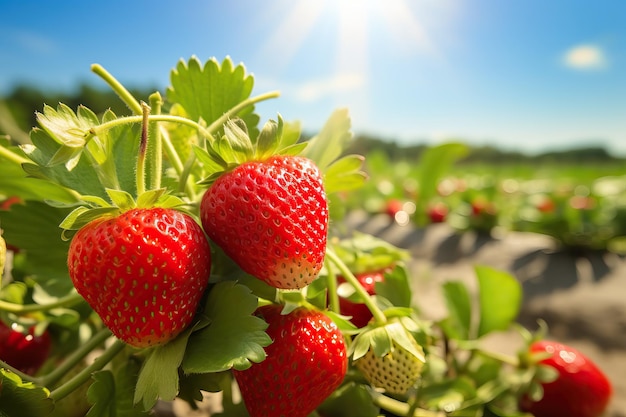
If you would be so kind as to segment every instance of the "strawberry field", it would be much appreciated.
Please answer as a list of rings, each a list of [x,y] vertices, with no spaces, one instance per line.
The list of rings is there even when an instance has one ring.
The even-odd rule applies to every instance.
[[[511,230],[547,234],[568,250],[623,253],[626,230],[625,178],[619,168],[567,176],[565,171],[501,171],[462,163],[468,149],[463,144],[451,143],[427,149],[417,161],[389,161],[382,152],[351,153],[353,138],[348,110],[331,110],[323,129],[304,140],[299,124],[277,117],[263,121],[255,112],[256,103],[278,97],[277,91],[253,95],[254,77],[229,59],[201,61],[194,57],[174,65],[167,90],[137,98],[101,65],[90,68],[127,108],[124,114],[43,102],[27,139],[0,138],[1,255],[3,276],[0,291],[0,416],[153,416],[162,404],[181,400],[194,409],[206,393],[220,393],[219,416],[364,417],[389,416],[562,416],[600,417],[612,398],[612,383],[585,353],[551,339],[549,327],[542,320],[526,328],[517,322],[524,295],[520,282],[510,273],[485,265],[475,265],[471,282],[449,279],[438,288],[447,310],[441,318],[428,318],[415,302],[420,283],[411,268],[412,254],[377,235],[350,230],[345,220],[351,213],[386,214],[394,225],[425,228],[432,223],[446,223],[456,231],[502,235]],[[503,332],[514,332],[520,343],[512,354],[485,347],[483,340]]]
[[[371,213],[388,213],[402,224],[410,222],[418,226],[434,223],[446,222],[460,232],[469,231],[501,235],[511,230],[544,234],[555,239],[563,248],[574,251],[610,251],[616,253],[626,253],[626,162],[620,160],[604,163],[586,161],[578,164],[554,161],[543,164],[537,161],[499,164],[469,163],[463,161],[470,148],[458,142],[431,147],[415,160],[391,160],[382,150],[370,153],[364,165],[370,179],[364,187],[346,198],[345,203],[349,209],[363,209]]]

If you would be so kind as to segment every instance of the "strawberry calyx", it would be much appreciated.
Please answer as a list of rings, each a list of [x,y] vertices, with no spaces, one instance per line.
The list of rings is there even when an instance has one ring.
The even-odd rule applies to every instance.
[[[398,317],[383,325],[378,325],[371,323],[362,330],[355,338],[349,349],[349,355],[355,361],[362,357],[371,349],[377,357],[382,357],[393,351],[394,342],[400,346],[420,361],[425,362],[425,356],[422,347],[416,348],[416,344],[412,342],[415,338],[409,328],[417,330],[418,324],[408,317]]]
[[[221,175],[232,170],[243,163],[251,161],[263,161],[273,156],[280,155],[289,155],[294,156],[300,154],[308,143],[298,143],[299,134],[283,134],[284,124],[282,117],[278,114],[277,121],[271,119],[265,124],[257,137],[253,139],[248,131],[248,127],[242,119],[236,118],[229,119],[224,125],[224,134],[220,137],[211,142],[207,142],[206,148],[195,146],[194,151],[197,158],[204,165],[206,176],[199,184],[210,185]]]
[[[129,210],[137,208],[152,208],[156,207],[165,208],[182,208],[186,203],[178,197],[167,193],[165,188],[146,191],[138,196],[136,200],[129,192],[120,190],[106,189],[110,202],[102,198],[94,196],[83,196],[80,206],[71,211],[60,224],[60,228],[63,229],[62,237],[66,240],[70,239],[73,232],[78,230],[90,222],[100,218],[108,218],[117,216]]]

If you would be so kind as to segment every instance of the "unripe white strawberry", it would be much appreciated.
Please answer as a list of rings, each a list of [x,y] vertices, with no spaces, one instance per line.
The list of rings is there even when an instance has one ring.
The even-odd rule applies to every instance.
[[[371,347],[365,355],[356,360],[354,364],[362,373],[371,385],[377,388],[381,388],[392,394],[404,394],[416,383],[420,376],[424,363],[421,359],[405,349],[393,340],[392,345],[392,349],[381,357],[377,356]],[[412,338],[410,339],[416,351],[424,353],[420,345]]]

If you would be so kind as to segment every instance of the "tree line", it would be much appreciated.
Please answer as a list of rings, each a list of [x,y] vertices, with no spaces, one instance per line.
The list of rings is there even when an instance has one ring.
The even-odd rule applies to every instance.
[[[75,110],[81,104],[98,113],[110,109],[117,115],[129,114],[127,107],[118,99],[112,90],[98,88],[84,83],[72,92],[61,92],[47,91],[27,85],[19,85],[13,88],[0,102],[0,133],[7,133],[7,127],[2,125],[7,115],[1,113],[7,110],[19,129],[27,133],[36,124],[35,111],[41,111],[44,103],[55,107],[60,101]],[[626,158],[621,158],[613,155],[602,146],[590,145],[555,151],[532,154],[516,151],[505,150],[495,146],[471,146],[469,153],[460,163],[479,163],[498,164],[525,163],[605,163],[626,162]],[[404,160],[418,160],[421,155],[429,146],[425,143],[401,144],[393,140],[362,134],[357,134],[348,152],[366,155],[372,150],[383,151],[391,161]],[[135,88],[129,90],[134,96],[147,101],[150,94],[159,89],[155,88]]]

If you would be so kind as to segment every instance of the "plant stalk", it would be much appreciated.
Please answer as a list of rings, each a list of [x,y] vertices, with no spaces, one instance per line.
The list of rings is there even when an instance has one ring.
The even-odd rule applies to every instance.
[[[120,340],[116,340],[109,348],[107,348],[101,356],[95,359],[93,363],[85,368],[78,374],[69,381],[51,392],[50,396],[55,402],[67,396],[87,381],[93,373],[102,369],[119,353],[126,347],[126,344]]]
[[[106,341],[111,336],[111,332],[105,328],[91,338],[77,349],[60,364],[59,366],[49,373],[39,378],[42,385],[47,386],[53,385],[72,369],[92,351]]]
[[[387,323],[387,319],[383,312],[375,303],[372,298],[354,275],[341,259],[329,248],[327,248],[326,255],[330,260],[333,263],[338,267],[339,271],[344,279],[353,286],[356,292],[363,300],[364,304],[368,307],[372,314],[376,323],[381,324],[381,325]]]
[[[47,304],[25,304],[27,305],[13,303],[2,300],[0,300],[0,311],[4,311],[21,315],[37,312],[49,311],[50,310],[61,307],[71,307],[84,301],[83,297],[75,292],[71,292],[71,293],[61,298],[54,302]]]
[[[128,107],[136,114],[142,114],[142,109],[141,105],[124,86],[99,64],[93,64],[91,67],[92,72],[93,72],[102,78],[113,90]]]

